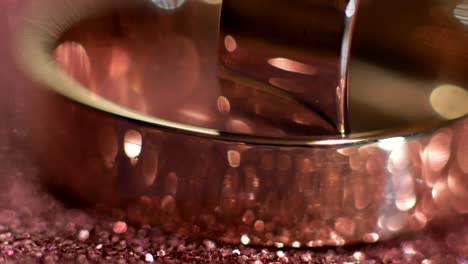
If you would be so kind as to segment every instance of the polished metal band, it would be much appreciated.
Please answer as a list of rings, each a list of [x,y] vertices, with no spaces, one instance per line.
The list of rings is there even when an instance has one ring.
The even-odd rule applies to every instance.
[[[466,114],[458,119],[427,126],[420,125],[397,130],[389,130],[345,136],[262,136],[248,131],[243,124],[235,126],[241,133],[228,132],[173,122],[149,116],[104,99],[63,72],[53,61],[52,54],[64,32],[81,19],[78,15],[69,19],[64,19],[68,11],[53,13],[58,16],[46,19],[39,16],[27,22],[19,34],[20,60],[26,73],[34,80],[33,84],[47,89],[32,89],[30,104],[31,114],[26,122],[35,135],[31,137],[31,149],[39,163],[47,183],[61,195],[113,212],[133,222],[154,224],[176,234],[214,238],[225,242],[295,247],[306,246],[342,245],[359,242],[374,242],[405,232],[420,230],[431,222],[468,213],[468,118]],[[107,1],[84,1],[80,8],[91,8],[97,14]],[[127,5],[130,1],[114,1],[112,6]],[[220,111],[227,108],[222,98],[218,106]],[[70,24],[56,24],[63,20]]]

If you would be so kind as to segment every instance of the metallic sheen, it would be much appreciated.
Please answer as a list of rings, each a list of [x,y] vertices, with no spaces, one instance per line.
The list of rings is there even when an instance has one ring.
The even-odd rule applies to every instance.
[[[32,112],[24,120],[27,127],[35,133],[30,139],[31,150],[42,169],[45,180],[58,194],[109,211],[116,209],[132,223],[151,223],[176,234],[214,238],[225,242],[285,247],[340,245],[362,242],[376,242],[401,233],[416,231],[444,219],[467,214],[468,182],[467,154],[468,144],[468,120],[466,113],[456,119],[429,125],[417,124],[398,129],[339,136],[309,136],[310,126],[316,124],[316,117],[294,101],[288,93],[267,93],[263,88],[251,89],[233,82],[222,93],[214,94],[200,88],[209,79],[193,76],[193,72],[203,72],[203,60],[213,60],[200,54],[210,54],[185,35],[146,36],[155,47],[162,47],[163,53],[156,53],[139,38],[152,27],[150,11],[135,9],[122,11],[129,1],[111,1],[115,13],[110,12],[108,1],[85,1],[75,7],[76,15],[71,17],[66,5],[54,4],[55,13],[43,6],[34,10],[34,14],[18,33],[21,65],[33,81],[30,85],[46,89],[31,89],[28,108]],[[312,74],[312,69],[292,60],[277,59],[268,61],[270,65]],[[192,11],[202,2],[188,1],[183,6],[194,23],[208,17]],[[227,52],[236,50],[240,45],[234,34],[220,40]],[[177,22],[164,16],[173,11],[157,10],[163,32]],[[164,60],[176,73],[140,74],[152,67],[162,68]],[[71,27],[93,12],[95,17],[76,28]],[[143,76],[154,82],[161,77],[160,85],[144,85]],[[194,31],[194,40],[203,40],[202,32]],[[176,83],[172,94],[166,89],[171,81]],[[179,99],[188,94],[201,94],[186,100]],[[143,20],[126,20],[128,13]],[[445,57],[449,68],[456,64]],[[257,87],[256,80],[241,79],[251,83]],[[211,106],[200,111],[206,101]],[[103,10],[108,13],[96,18]],[[180,56],[171,62],[171,56]],[[216,69],[209,68],[207,75]]]

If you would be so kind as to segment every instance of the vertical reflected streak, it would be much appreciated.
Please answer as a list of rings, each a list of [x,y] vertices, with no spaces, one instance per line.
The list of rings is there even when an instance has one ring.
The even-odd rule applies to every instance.
[[[159,153],[151,147],[150,147],[143,156],[144,157],[142,161],[144,181],[145,185],[149,186],[153,185],[157,177],[158,172],[159,158]]]
[[[337,88],[337,103],[338,123],[340,127],[338,128],[340,133],[344,134],[348,132],[347,123],[347,93],[348,78],[349,62],[351,46],[352,38],[353,35],[356,17],[356,14],[358,10],[359,0],[352,0],[348,2],[345,13],[345,29],[344,31],[341,49],[340,74],[340,82]]]
[[[90,59],[86,50],[81,44],[74,42],[63,42],[55,49],[54,54],[55,58],[57,62],[65,72],[79,82],[87,86],[91,79],[91,66]]]
[[[111,169],[114,165],[118,152],[118,140],[117,133],[113,127],[103,127],[98,133],[98,139],[99,149],[100,153],[103,158],[106,167]]]

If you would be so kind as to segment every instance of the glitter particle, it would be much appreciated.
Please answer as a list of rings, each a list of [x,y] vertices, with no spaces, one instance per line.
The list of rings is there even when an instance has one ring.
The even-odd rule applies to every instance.
[[[128,227],[126,222],[120,221],[118,221],[113,224],[113,232],[117,234],[122,234],[126,232]]]
[[[404,244],[403,246],[403,250],[404,254],[408,255],[412,255],[411,256],[416,254],[417,253],[416,250],[415,250],[413,245],[409,244]]]
[[[159,257],[163,257],[167,254],[166,253],[164,249],[160,249],[157,253],[157,256]]]
[[[250,242],[250,238],[245,234],[244,233],[241,237],[241,243],[245,245],[248,245]]]
[[[312,254],[309,252],[308,252],[301,254],[301,256],[300,257],[302,261],[307,262],[311,262],[312,260]]]
[[[150,262],[150,263],[154,262],[154,258],[152,254],[150,253],[146,253],[145,256],[145,260],[146,262]]]
[[[90,234],[88,230],[84,229],[82,230],[80,230],[78,234],[78,240],[83,242],[87,240],[89,238]]]
[[[285,253],[283,251],[279,250],[276,252],[276,254],[279,258],[283,258],[285,255]]]
[[[256,222],[255,220],[254,227],[255,231],[259,232],[263,232],[264,230],[265,225],[263,221],[261,220],[257,220]]]
[[[292,243],[292,247],[295,248],[300,248],[301,245],[299,241],[295,241]]]
[[[356,251],[355,253],[354,251],[353,257],[358,261],[363,261],[365,259],[365,255],[361,252],[360,251]]]
[[[280,242],[276,242],[274,243],[275,247],[279,248],[283,248],[284,247],[284,243]]]
[[[366,242],[373,243],[378,241],[379,239],[379,234],[375,233],[368,233],[363,236],[363,240]]]
[[[206,249],[211,250],[215,249],[216,248],[216,244],[213,241],[209,240],[204,240],[203,243],[205,245]]]

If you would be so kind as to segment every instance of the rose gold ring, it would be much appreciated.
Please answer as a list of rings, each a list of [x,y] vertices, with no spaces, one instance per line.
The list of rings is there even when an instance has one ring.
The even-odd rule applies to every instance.
[[[463,1],[390,1],[367,1],[358,5],[358,1],[297,1],[286,6],[281,0],[229,1],[197,0],[161,1],[92,0],[70,1],[46,0],[25,10],[25,21],[17,35],[18,60],[26,75],[32,80],[26,125],[32,132],[30,146],[46,185],[65,198],[111,212],[136,224],[154,224],[173,234],[211,238],[231,243],[296,247],[311,247],[380,241],[402,233],[422,230],[426,225],[468,213],[468,91],[466,48],[468,41],[467,3]],[[347,77],[351,34],[353,46],[349,83]],[[384,20],[391,13],[398,13],[399,22]],[[407,16],[398,10],[413,10]]]

